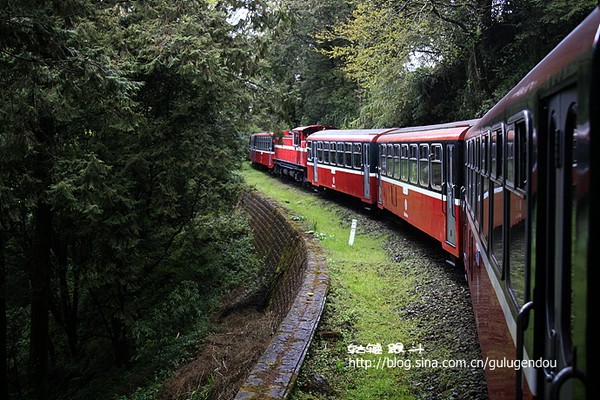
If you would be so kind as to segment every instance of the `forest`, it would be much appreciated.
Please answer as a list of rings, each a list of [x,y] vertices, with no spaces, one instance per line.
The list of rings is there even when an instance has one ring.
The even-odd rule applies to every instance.
[[[0,0],[0,343],[0,399],[109,399],[160,398],[160,384],[178,360],[188,357],[212,329],[211,318],[228,292],[240,285],[259,285],[263,275],[246,219],[234,207],[244,184],[238,171],[245,159],[248,135],[257,131],[280,131],[301,125],[317,123],[345,128],[397,127],[437,123],[480,117],[596,7],[594,0],[168,0]],[[132,393],[138,387],[151,387],[141,395]]]

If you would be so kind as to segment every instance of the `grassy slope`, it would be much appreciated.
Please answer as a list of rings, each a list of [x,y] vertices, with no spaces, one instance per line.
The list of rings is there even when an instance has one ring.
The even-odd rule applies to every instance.
[[[364,345],[380,343],[383,348],[383,356],[387,356],[387,344],[401,342],[408,348],[419,342],[418,319],[399,319],[396,311],[410,300],[414,278],[408,269],[399,268],[399,264],[391,261],[385,250],[386,234],[375,232],[364,232],[368,229],[360,221],[353,246],[348,245],[351,220],[342,208],[292,184],[279,181],[265,173],[246,166],[243,173],[248,184],[255,187],[284,206],[295,218],[305,222],[307,230],[312,230],[320,238],[325,250],[331,278],[331,287],[324,314],[317,337],[313,343],[292,397],[293,400],[324,398],[326,392],[330,392],[328,398],[353,399],[412,399],[406,371],[401,368],[364,369],[349,366],[349,357],[357,358],[348,354],[347,346],[352,343]],[[324,375],[327,379],[330,390],[324,389],[311,390],[315,374]],[[361,359],[372,359],[375,366],[380,355],[360,355]]]

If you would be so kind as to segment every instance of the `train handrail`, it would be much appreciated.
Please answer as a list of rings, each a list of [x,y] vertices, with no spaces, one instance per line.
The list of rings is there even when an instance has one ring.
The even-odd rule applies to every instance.
[[[442,212],[445,216],[447,214],[446,209],[444,205],[444,193],[446,193],[446,188],[447,184],[446,182],[442,182],[441,188],[442,198],[441,204]],[[446,201],[448,201],[448,198],[446,194]]]
[[[557,373],[552,382],[550,388],[550,400],[558,399],[559,392],[565,382],[570,379],[577,379],[581,381],[586,388],[586,380],[584,374],[580,371],[576,369],[571,365],[562,369]]]
[[[516,341],[516,350],[517,352],[516,359],[520,361],[523,360],[524,352],[523,348],[524,346],[524,331],[527,325],[528,320],[526,318],[530,311],[534,309],[534,301],[529,301],[521,307],[517,316]],[[516,369],[516,392],[515,399],[519,400],[523,398],[523,373],[521,369]]]

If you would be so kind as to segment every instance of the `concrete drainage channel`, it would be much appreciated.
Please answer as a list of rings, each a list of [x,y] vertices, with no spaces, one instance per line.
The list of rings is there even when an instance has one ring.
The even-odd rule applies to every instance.
[[[285,315],[274,335],[270,344],[236,395],[235,400],[258,399],[285,399],[291,391],[307,352],[323,310],[329,283],[329,278],[324,254],[318,241],[310,235],[303,233],[302,228],[286,217],[277,205],[254,192],[248,192],[242,198],[239,205],[249,214],[259,253],[263,256],[267,265],[281,275],[274,291],[269,308],[279,315]]]

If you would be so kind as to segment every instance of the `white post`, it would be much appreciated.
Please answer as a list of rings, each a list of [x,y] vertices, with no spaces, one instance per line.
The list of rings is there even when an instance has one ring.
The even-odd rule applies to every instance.
[[[353,245],[354,241],[357,224],[357,220],[353,218],[351,226],[350,236],[348,244],[351,246]]]

